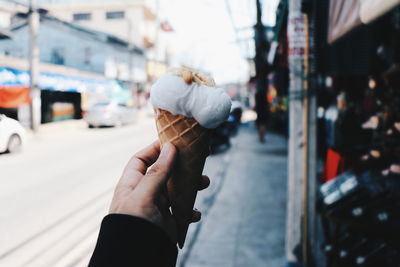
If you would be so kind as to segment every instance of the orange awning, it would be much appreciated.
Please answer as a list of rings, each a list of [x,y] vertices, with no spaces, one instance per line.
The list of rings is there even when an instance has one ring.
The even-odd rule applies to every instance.
[[[22,105],[30,103],[29,90],[27,87],[0,87],[0,107],[3,108],[17,108]]]

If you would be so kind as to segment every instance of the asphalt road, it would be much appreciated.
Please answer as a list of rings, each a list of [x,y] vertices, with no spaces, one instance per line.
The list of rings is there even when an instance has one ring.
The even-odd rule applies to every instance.
[[[135,152],[157,138],[153,118],[141,119],[137,124],[118,128],[88,129],[83,122],[77,121],[44,126],[36,136],[31,136],[23,152],[15,155],[6,154],[0,155],[0,266],[8,267],[27,266],[86,266],[95,241],[99,225],[108,208],[114,187],[126,163]]]

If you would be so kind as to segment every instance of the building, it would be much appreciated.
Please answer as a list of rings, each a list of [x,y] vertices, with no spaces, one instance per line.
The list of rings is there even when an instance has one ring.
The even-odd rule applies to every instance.
[[[55,64],[90,72],[101,74],[108,78],[123,81],[127,81],[144,82],[146,79],[145,66],[146,63],[144,51],[113,35],[106,33],[94,30],[68,22],[59,19],[49,15],[41,14],[40,28],[38,42],[40,53],[40,61],[42,62]],[[18,23],[8,29],[12,35],[12,39],[4,40],[0,41],[0,54],[23,58],[29,58],[29,26],[26,19],[21,19]]]
[[[24,5],[19,3],[5,0],[0,0],[0,28],[7,28],[11,25],[12,19],[14,14],[20,12],[28,12],[28,8]]]
[[[91,1],[85,1],[45,0],[40,2],[47,11],[54,16],[63,20],[96,30],[112,34],[123,40],[141,47],[151,47],[154,40],[155,32],[156,16],[148,6],[146,0],[114,1],[103,0]]]
[[[147,82],[151,82],[156,77],[158,77],[158,71],[159,62],[155,62],[151,53],[154,53],[155,45],[154,46],[155,39],[159,39],[160,35],[157,38],[158,22],[156,15],[147,0],[88,0],[84,1],[74,0],[41,0],[40,4],[54,16],[66,21],[71,22],[78,25],[108,33],[146,50],[148,56],[146,57],[147,65],[146,72],[147,78]],[[166,64],[162,62],[161,69],[166,69]]]
[[[0,40],[2,39],[6,39],[10,37],[10,34],[6,31],[5,30],[0,28]]]
[[[146,62],[144,51],[113,35],[79,26],[42,13],[40,17],[40,28],[38,42],[41,64],[40,69],[39,86],[41,90],[41,100],[42,122],[49,122],[60,119],[79,118],[88,107],[96,102],[114,99],[121,102],[132,101],[132,92],[129,88],[125,89],[116,81],[125,82],[133,81],[140,83],[146,80],[145,66]],[[29,26],[25,17],[17,19],[15,24],[7,29],[6,35],[12,38],[0,40],[0,111],[12,117],[20,119],[26,116],[26,106],[29,102],[29,73],[27,72],[29,52]]]

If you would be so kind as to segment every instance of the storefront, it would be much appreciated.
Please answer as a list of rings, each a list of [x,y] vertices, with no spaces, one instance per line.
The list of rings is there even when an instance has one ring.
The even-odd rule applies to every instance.
[[[323,230],[320,237],[327,266],[351,267],[356,266],[384,266],[391,267],[400,266],[400,84],[400,8],[396,6],[399,1],[381,1],[379,7],[372,5],[374,1],[343,1],[330,1],[327,25],[327,43],[321,45],[320,58],[324,58],[320,63],[318,71],[325,82],[319,93],[318,104],[319,115],[318,122],[318,173],[319,181],[317,206],[322,222]]]
[[[68,119],[77,119],[81,118],[86,110],[95,103],[103,101],[115,100],[124,103],[132,99],[132,95],[130,90],[123,87],[117,82],[113,80],[97,78],[88,78],[46,73],[41,73],[39,79],[39,86],[41,89],[41,103],[42,123]],[[29,89],[29,73],[26,71],[21,71],[9,68],[0,68],[0,112],[16,119],[27,116],[20,113],[26,113],[29,109],[25,108],[30,104]]]
[[[0,68],[0,113],[4,114],[9,117],[16,119],[18,118],[18,108],[25,105],[29,105],[30,101],[28,84],[27,83],[22,76],[18,76],[22,73],[13,69],[5,68]]]
[[[345,267],[364,266],[400,267],[400,67],[400,0],[287,0],[281,0],[281,6],[288,2],[287,35],[288,39],[289,83],[289,145],[287,227],[286,232],[286,252],[287,266]]]

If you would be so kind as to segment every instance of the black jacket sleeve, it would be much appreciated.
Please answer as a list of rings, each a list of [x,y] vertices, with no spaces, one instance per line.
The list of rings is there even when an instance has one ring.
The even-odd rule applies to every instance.
[[[112,214],[107,216],[103,219],[97,243],[88,267],[166,267],[175,266],[177,255],[177,249],[176,245],[172,243],[167,235],[161,228],[150,222],[144,219],[128,215],[118,214]]]

